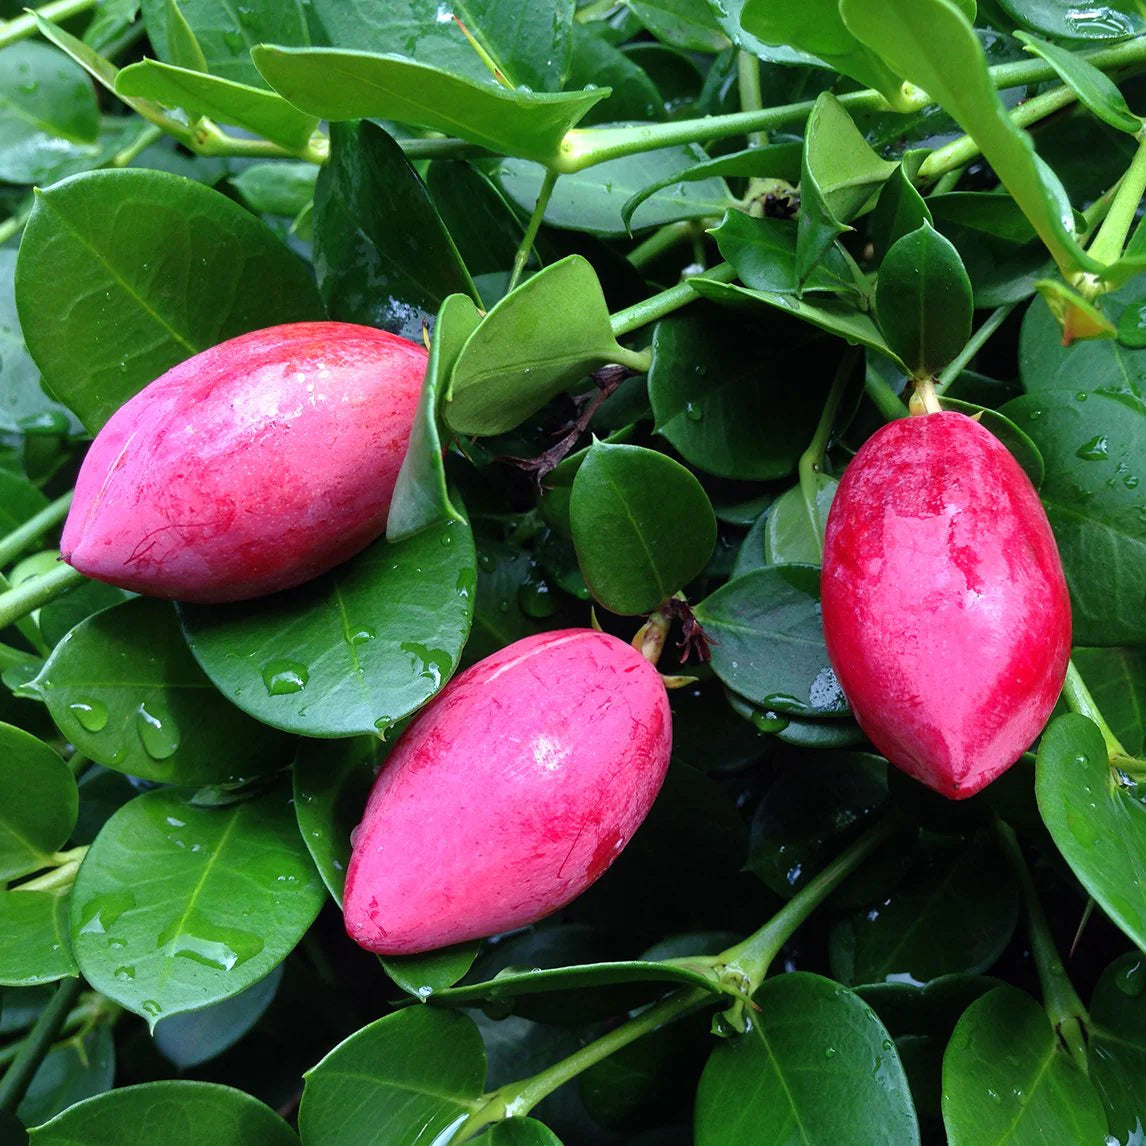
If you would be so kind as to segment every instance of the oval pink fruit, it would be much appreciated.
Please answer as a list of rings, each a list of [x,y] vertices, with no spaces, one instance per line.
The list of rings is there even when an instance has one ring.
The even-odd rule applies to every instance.
[[[822,576],[823,619],[829,659],[863,730],[892,763],[946,796],[957,799],[973,795],[1013,763],[1041,731],[1061,690],[1070,650],[1071,622],[1067,590],[1054,538],[1035,489],[1019,465],[992,433],[961,413],[944,412],[894,421],[872,436],[847,467],[828,517]]]
[[[623,640],[592,630],[571,629],[521,639],[475,665],[451,682],[400,737],[372,789],[363,819],[355,834],[343,901],[347,931],[362,947],[386,955],[412,954],[530,924],[572,901],[607,869],[644,820],[663,781],[671,748],[671,722],[666,690],[655,668]]]
[[[83,463],[60,545],[64,559],[85,575],[149,595],[204,603],[245,599],[297,585],[345,560],[384,532],[390,500],[411,431],[427,359],[424,348],[380,330],[341,322],[287,324],[252,332],[208,349],[165,373],[122,406],[99,432]]]

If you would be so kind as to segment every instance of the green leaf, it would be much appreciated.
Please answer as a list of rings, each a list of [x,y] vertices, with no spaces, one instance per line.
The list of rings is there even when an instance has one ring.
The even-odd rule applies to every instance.
[[[839,234],[851,229],[847,224],[857,215],[896,168],[896,162],[879,157],[864,138],[844,107],[835,96],[825,92],[818,97],[809,118],[804,139],[796,260],[797,281],[801,284],[810,276]]]
[[[578,172],[561,176],[553,190],[544,218],[547,225],[589,232],[604,237],[614,237],[676,221],[718,215],[736,202],[724,179],[710,174],[696,180],[684,177],[696,169],[697,160],[706,156],[696,144],[654,150],[599,163]],[[497,178],[505,194],[527,212],[536,204],[546,170],[538,164],[508,158],[499,166]],[[643,192],[649,193],[627,213],[628,206]]]
[[[1146,515],[1143,511],[1139,486],[1145,476],[1142,461],[1146,454],[1146,403],[1131,394],[1071,389],[1040,392],[1008,402],[1001,411],[1029,435],[1043,456],[1046,474],[1040,493],[1054,532],[1071,594],[1074,636],[1078,643],[1100,645],[1139,644],[1146,640],[1146,613],[1141,606],[1146,597]],[[1093,385],[1098,379],[1079,377],[1078,382]]]
[[[1146,746],[1146,650],[1139,648],[1074,648],[1072,658],[1101,712],[1120,742],[1131,755],[1140,756]]]
[[[168,108],[181,108],[193,119],[203,115],[222,123],[240,127],[280,145],[289,151],[299,151],[305,148],[318,123],[318,119],[300,112],[278,94],[265,89],[197,71],[146,59],[120,70],[115,81],[115,93],[156,102]]]
[[[30,1140],[36,1146],[152,1146],[161,1141],[166,1146],[252,1146],[298,1146],[298,1139],[283,1120],[265,1105],[241,1091],[213,1083],[181,1080],[154,1082],[117,1089],[75,1105],[47,1123],[30,1131]]]
[[[90,985],[154,1025],[162,1017],[202,1008],[237,994],[264,977],[288,955],[316,917],[324,899],[323,888],[301,838],[286,793],[279,788],[253,799],[218,807],[196,805],[169,790],[160,789],[141,795],[119,809],[106,823],[81,864],[71,896],[71,937],[77,963]]]
[[[76,822],[78,803],[76,783],[66,764],[53,749],[25,731],[8,724],[0,723],[0,787],[5,799],[0,804],[0,882],[35,871],[47,865],[51,857],[67,840]]]
[[[846,1143],[850,1146],[917,1146],[920,1140],[918,1124],[903,1068],[893,1042],[872,1010],[856,994],[825,978],[802,971],[769,978],[755,996],[760,1012],[754,1012],[748,1033],[725,1040],[713,1050],[699,1082],[695,1115],[696,1146],[734,1146],[751,1141],[756,1146],[787,1146],[791,1143]]]
[[[81,1030],[72,1038],[53,1047],[42,1062],[17,1110],[18,1117],[29,1127],[44,1122],[77,1103],[110,1090],[114,1083],[116,1056],[110,1023],[102,1023],[85,1032]]]
[[[828,661],[820,619],[818,566],[789,564],[764,567],[723,586],[693,608],[696,618],[713,640],[711,666],[718,677],[730,688],[756,705],[794,715],[820,718],[848,715],[848,706]]]
[[[522,223],[491,180],[471,164],[457,160],[433,160],[427,169],[426,182],[438,212],[455,242],[469,271],[476,276],[499,274],[507,278],[524,231]]]
[[[845,24],[835,0],[813,0],[801,5],[784,5],[765,0],[747,0],[742,9],[741,22],[746,33],[768,44],[785,45],[796,48],[815,57],[856,80],[863,86],[876,88],[895,108],[903,108],[902,76],[874,51],[864,44],[853,30]]]
[[[263,82],[251,59],[251,48],[264,43],[297,46],[308,45],[311,40],[305,8],[297,4],[284,3],[280,0],[248,0],[240,6],[229,0],[179,0],[181,14],[203,50],[207,71],[235,82],[262,86]],[[171,64],[179,64],[178,54],[179,32],[169,24],[169,0],[143,0],[142,9],[149,41],[160,58]]]
[[[827,64],[810,54],[784,43],[773,44],[767,43],[745,30],[741,18],[747,0],[721,0],[721,4],[710,4],[717,23],[721,29],[734,45],[765,62],[828,68]]]
[[[76,976],[79,972],[71,950],[68,934],[68,901],[66,893],[34,890],[0,891],[0,985],[21,987],[52,982],[67,976]]]
[[[1044,733],[1037,754],[1036,789],[1040,813],[1060,852],[1085,888],[1116,925],[1140,947],[1146,947],[1146,810],[1137,784],[1110,767],[1104,742],[1096,725],[1081,714],[1067,713],[1053,720]]]
[[[1118,958],[1104,970],[1092,994],[1087,1026],[1090,1078],[1105,1107],[1110,1134],[1120,1143],[1132,1143],[1146,1122],[1146,1034],[1146,1002],[1143,998],[1144,977],[1142,952],[1135,952]]]
[[[573,53],[567,86],[571,91],[594,84],[611,88],[611,96],[592,109],[581,121],[583,127],[598,123],[662,120],[665,116],[666,103],[651,78],[640,65],[593,30],[592,26],[573,21]]]
[[[921,852],[909,873],[879,904],[851,914],[833,928],[831,939],[831,968],[836,977],[848,984],[900,981],[924,984],[947,974],[984,972],[994,964],[1012,938],[1018,918],[1019,895],[1009,868],[989,835],[980,832],[964,844],[934,846]]]
[[[1116,84],[1101,71],[1082,57],[1062,46],[1040,40],[1020,30],[1015,34],[1029,52],[1045,60],[1052,66],[1062,82],[1074,90],[1082,104],[1101,120],[1116,129],[1135,136],[1142,130],[1143,120],[1132,113]]]
[[[712,53],[720,52],[728,46],[727,38],[719,28],[713,11],[708,4],[697,0],[626,0],[627,7],[656,39],[667,44],[690,51]]]
[[[493,307],[464,344],[453,365],[443,413],[450,428],[462,434],[490,435],[508,432],[579,379],[606,363],[632,361],[634,355],[618,345],[613,335],[606,302],[593,265],[580,255],[570,255],[528,279]]]
[[[98,155],[99,111],[94,90],[81,69],[56,49],[37,42],[20,42],[10,45],[0,57],[0,181],[27,184],[52,181],[66,162],[94,160]]]
[[[563,93],[537,93],[486,86],[404,58],[337,49],[293,49],[262,45],[251,52],[257,67],[271,85],[302,111],[330,120],[370,118],[390,119],[458,136],[495,151],[547,163],[557,160],[564,136],[592,106],[609,95],[608,89]]]
[[[481,320],[478,310],[466,295],[451,295],[443,302],[435,324],[426,374],[408,448],[401,465],[387,518],[387,540],[399,542],[432,525],[451,520],[460,522],[464,519],[451,502],[447,488],[438,420],[442,392],[463,346]]]
[[[481,1037],[471,1019],[459,1013],[430,1007],[412,1007],[377,1020],[344,1040],[307,1073],[299,1114],[300,1130],[308,1146],[375,1146],[380,1126],[393,1142],[448,1141],[452,1131],[477,1107],[487,1070]]]
[[[179,606],[187,641],[204,671],[230,701],[268,725],[311,736],[328,737],[383,732],[432,697],[454,672],[470,626],[476,577],[473,540],[468,526],[451,519],[396,544],[381,539],[337,569],[296,589],[254,601],[222,606]]]
[[[1062,341],[1066,344],[1085,339],[1112,339],[1118,336],[1118,330],[1097,306],[1080,293],[1059,280],[1051,278],[1036,282],[1035,287],[1062,329]]]
[[[685,468],[664,455],[638,446],[608,445],[598,441],[592,445],[573,482],[570,510],[573,539],[582,572],[596,599],[609,610],[622,614],[638,614],[652,611],[700,573],[711,555],[716,541],[716,521],[710,502],[696,478]]]
[[[254,163],[244,169],[230,181],[233,188],[238,191],[244,203],[257,214],[275,214],[294,218],[312,202],[319,169],[310,163],[274,160],[266,163]]]
[[[915,188],[905,168],[906,158],[889,177],[881,190],[869,220],[868,233],[877,259],[881,260],[896,241],[919,228],[925,223],[933,223],[932,213],[929,205]],[[1008,198],[1006,202],[1013,206],[1013,201]]]
[[[688,279],[689,285],[701,296],[725,305],[751,310],[761,305],[785,311],[804,321],[843,338],[850,344],[858,344],[879,351],[903,369],[903,363],[887,344],[871,317],[852,302],[834,298],[826,298],[813,301],[788,294],[754,289],[695,276]]]
[[[998,0],[999,5],[1006,14],[1021,24],[1045,35],[1070,40],[1088,40],[1092,41],[1121,40],[1146,31],[1146,20],[1133,4],[1120,0],[1106,3],[1101,0],[1083,0],[1079,3],[1064,5],[1055,0]]]
[[[262,224],[228,198],[191,180],[157,171],[109,170],[76,176],[39,193],[23,237],[16,269],[16,302],[28,347],[51,389],[93,433],[131,396],[172,366],[228,338],[271,325],[324,317],[309,270]],[[68,323],[60,325],[58,314],[68,313]]]
[[[332,319],[380,327],[421,343],[423,322],[429,325],[445,298],[455,292],[477,294],[470,277],[423,184],[394,139],[374,123],[332,124],[330,159],[318,177],[314,201],[314,260],[323,298]]]
[[[957,1024],[943,1059],[943,1120],[951,1146],[981,1146],[985,1141],[1010,1146],[1040,1146],[1047,1142],[1103,1143],[1107,1130],[1104,1112],[1094,1087],[1075,1066],[1061,1046],[1046,1014],[1027,994],[1012,987],[1002,985],[972,1003]]]
[[[511,0],[462,0],[445,8],[436,0],[313,0],[313,9],[334,47],[400,54],[454,75],[492,87],[499,81],[467,39],[458,21],[473,35],[510,87],[526,86],[541,91],[559,91],[570,64],[573,5],[571,0],[561,0],[545,7],[524,6]]]
[[[1039,164],[1030,136],[1011,121],[995,89],[980,42],[967,16],[950,0],[839,0],[839,10],[849,30],[897,71],[929,94],[980,146],[982,153],[1036,230],[1064,274],[1100,268],[1078,245],[1069,211],[1064,213],[1057,190],[1049,182],[1049,170]]]
[[[8,533],[27,521],[47,506],[48,502],[43,493],[33,484],[18,474],[0,469],[0,535]]]
[[[525,1117],[514,1117],[495,1124],[474,1140],[474,1146],[563,1146],[557,1136],[543,1124],[533,1119]]]
[[[181,68],[203,73],[209,70],[205,55],[199,42],[179,7],[178,0],[167,0],[166,23],[171,63]]]
[[[934,376],[961,351],[971,333],[973,306],[971,283],[956,248],[928,223],[924,222],[921,227],[896,241],[885,257],[880,267],[875,299],[880,326],[889,344],[917,378]]]
[[[433,994],[450,987],[464,976],[470,969],[482,945],[481,939],[455,945],[416,955],[379,959],[386,972],[402,990],[424,1002]]]
[[[815,520],[811,514],[801,486],[796,486],[784,492],[776,501],[768,513],[763,532],[763,557],[766,565],[807,564],[817,565],[822,561],[824,532],[828,514],[838,486],[838,479],[824,473],[816,473]]]
[[[24,687],[44,700],[58,727],[77,749],[102,765],[141,778],[169,784],[193,786],[236,782],[282,767],[293,751],[290,738],[265,728],[233,707],[216,691],[187,649],[170,602],[137,597],[87,618],[61,640],[35,679]]]

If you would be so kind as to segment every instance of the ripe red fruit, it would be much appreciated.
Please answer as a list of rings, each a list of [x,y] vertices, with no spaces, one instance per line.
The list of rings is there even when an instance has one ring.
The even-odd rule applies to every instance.
[[[412,954],[530,924],[569,903],[604,873],[644,820],[663,781],[671,749],[671,720],[665,687],[656,669],[623,640],[593,630],[570,628],[521,639],[478,663],[448,684],[401,736],[375,782],[361,823],[355,831],[343,905],[347,931],[362,947],[386,955]]]
[[[1071,625],[1067,590],[1054,538],[1035,489],[1005,447],[987,430],[961,413],[943,412],[897,420],[872,435],[846,469],[827,521],[822,578],[823,623],[830,661],[863,730],[893,764],[944,795],[957,800],[974,794],[1014,763],[1042,729],[1062,688],[1070,649]]]
[[[424,348],[377,329],[344,323],[311,322],[267,328],[226,341],[174,367],[124,404],[99,432],[84,461],[61,542],[62,558],[87,576],[149,595],[204,603],[247,599],[303,583],[345,560],[381,534],[414,419],[427,358]]]

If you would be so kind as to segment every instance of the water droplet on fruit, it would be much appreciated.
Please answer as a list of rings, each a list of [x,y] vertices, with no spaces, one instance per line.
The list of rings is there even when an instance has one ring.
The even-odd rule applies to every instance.
[[[107,724],[109,716],[108,709],[102,702],[92,699],[79,699],[68,706],[69,710],[74,714],[78,722],[89,732],[96,733],[102,730]]]
[[[273,696],[293,694],[301,691],[306,687],[309,677],[308,667],[299,662],[287,659],[275,659],[263,666],[262,677],[269,696]]]
[[[146,752],[153,760],[162,761],[168,759],[176,752],[180,744],[180,735],[172,717],[154,701],[140,703],[136,711],[136,725],[138,734]]]
[[[698,422],[703,421],[704,413],[700,406],[690,401],[686,403],[685,414],[687,419],[694,422]]]
[[[1097,435],[1087,442],[1080,446],[1076,452],[1076,456],[1084,460],[1101,460],[1108,457],[1109,441],[1107,435]]]
[[[261,936],[237,928],[216,925],[205,919],[199,912],[193,910],[185,917],[179,916],[157,938],[157,945],[166,955],[182,957],[217,970],[228,971],[250,960],[263,950],[264,942]]]
[[[93,898],[82,906],[80,912],[80,934],[105,933],[126,912],[135,907],[136,902],[133,893],[124,891],[107,893]]]
[[[1146,974],[1141,960],[1137,960],[1119,969],[1115,977],[1115,986],[1125,995],[1132,998],[1141,997],[1146,988]]]

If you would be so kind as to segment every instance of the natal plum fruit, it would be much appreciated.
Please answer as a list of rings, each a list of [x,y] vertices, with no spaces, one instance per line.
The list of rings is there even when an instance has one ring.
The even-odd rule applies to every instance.
[[[671,749],[671,721],[665,686],[653,665],[623,641],[595,630],[569,629],[523,638],[485,659],[451,681],[400,737],[377,779],[355,836],[345,889],[345,921],[349,935],[362,946],[386,956],[412,954],[526,925],[554,912],[583,892],[607,869],[644,820],[663,781]]]
[[[1070,649],[1071,623],[1067,588],[1051,528],[1031,481],[1000,441],[971,418],[953,411],[895,420],[872,436],[848,465],[828,516],[822,575],[823,621],[829,659],[863,730],[892,763],[950,799],[973,795],[1015,762],[1042,729],[1062,688]]]
[[[165,373],[122,406],[99,432],[83,463],[61,542],[63,558],[85,575],[149,595],[198,602],[218,602],[250,598],[300,584],[340,563],[384,532],[389,505],[414,418],[427,359],[424,348],[380,330],[345,323],[315,322],[279,326],[248,333],[202,352]]]

